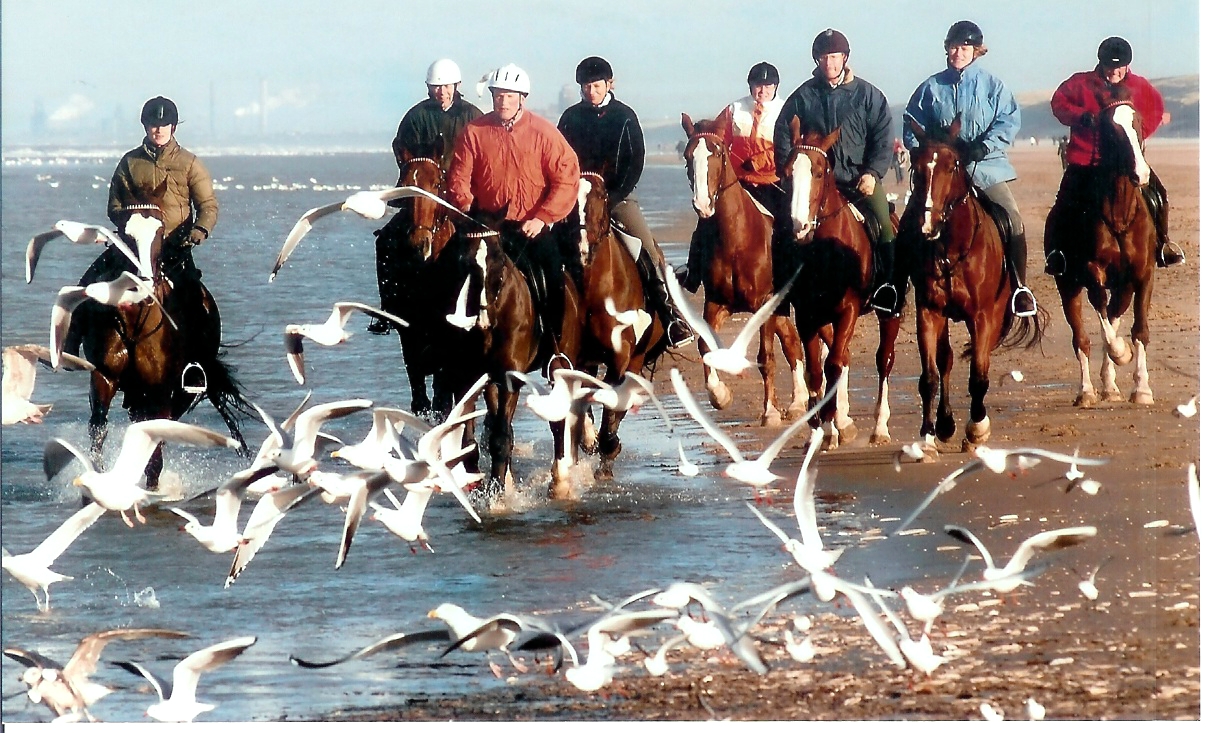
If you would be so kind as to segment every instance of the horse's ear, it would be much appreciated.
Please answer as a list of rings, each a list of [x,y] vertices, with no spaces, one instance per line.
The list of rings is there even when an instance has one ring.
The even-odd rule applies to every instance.
[[[961,128],[961,112],[956,114],[955,117],[949,129],[949,134],[952,139],[957,139]]]
[[[793,146],[799,144],[801,139],[801,129],[800,120],[797,115],[793,115],[789,123],[789,127],[791,134],[791,138]]]
[[[731,128],[732,122],[732,112],[731,107],[726,106],[722,112],[717,118],[715,122],[715,131],[720,133]]]
[[[822,140],[818,147],[828,152],[839,139],[841,134],[841,128],[839,126],[826,136]]]
[[[688,137],[694,135],[695,127],[694,129],[694,124],[687,113],[681,113],[681,120],[683,128]]]

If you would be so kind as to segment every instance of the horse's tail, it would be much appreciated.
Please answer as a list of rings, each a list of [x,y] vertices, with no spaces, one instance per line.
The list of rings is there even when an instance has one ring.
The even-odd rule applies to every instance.
[[[1014,315],[1012,308],[1006,307],[1000,335],[992,350],[1002,348],[1015,348],[1020,347],[1026,350],[1031,349],[1040,344],[1050,320],[1050,313],[1038,305],[1036,316],[1026,318],[1019,318]],[[972,347],[970,343],[963,354],[966,359],[971,356]]]
[[[220,351],[203,363],[207,381],[206,396],[222,418],[234,438],[240,443],[240,455],[251,455],[241,431],[241,424],[243,419],[256,416],[253,406],[243,397],[241,384],[235,375],[237,369],[223,360],[224,351]]]

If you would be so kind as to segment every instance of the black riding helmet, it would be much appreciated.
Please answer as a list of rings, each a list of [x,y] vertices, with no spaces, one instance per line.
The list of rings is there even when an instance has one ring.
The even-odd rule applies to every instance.
[[[1108,37],[1100,45],[1098,51],[1098,59],[1103,67],[1112,69],[1129,65],[1132,60],[1132,48],[1126,40],[1120,37]]]
[[[751,85],[771,84],[778,85],[780,81],[778,72],[776,67],[768,62],[763,61],[756,64],[751,68],[747,77],[747,83]]]
[[[142,108],[141,117],[141,123],[146,126],[178,125],[178,113],[176,105],[171,100],[161,96],[158,96],[147,101]]]
[[[575,74],[576,84],[587,84],[602,80],[609,80],[613,78],[612,66],[604,59],[595,55],[584,59],[578,64]]]
[[[846,37],[839,31],[829,28],[817,35],[812,44],[812,59],[833,53],[842,53],[849,56],[850,52],[850,46]]]
[[[962,45],[983,46],[983,34],[978,25],[971,21],[962,20],[953,24],[948,31],[943,45],[948,48]]]

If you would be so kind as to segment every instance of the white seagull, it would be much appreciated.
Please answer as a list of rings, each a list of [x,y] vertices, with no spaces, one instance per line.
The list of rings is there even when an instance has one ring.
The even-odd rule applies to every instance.
[[[371,500],[367,503],[374,511],[371,520],[379,521],[392,533],[409,543],[416,543],[430,552],[434,552],[428,542],[428,536],[422,526],[423,515],[433,492],[429,489],[417,488],[408,488],[406,497],[401,503],[389,488],[385,488],[383,492],[392,504],[393,508],[383,506]]]
[[[609,613],[591,625],[587,630],[588,650],[585,662],[581,664],[575,662],[565,673],[566,680],[582,691],[593,692],[609,684],[614,676],[616,655],[609,649],[614,649],[617,641],[627,642],[627,635],[676,618],[678,614],[671,609],[654,609],[643,611],[620,613]],[[664,663],[664,650],[661,654]]]
[[[1194,417],[1197,413],[1197,406],[1196,404],[1197,398],[1196,394],[1189,399],[1187,403],[1177,405],[1174,411],[1176,415],[1187,419]]]
[[[34,235],[28,243],[26,253],[26,282],[31,283],[43,249],[47,243],[61,236],[76,244],[90,244],[111,245],[123,254],[138,270],[141,275],[148,280],[153,278],[153,274],[134,252],[126,244],[120,237],[105,227],[89,225],[66,220],[59,220],[50,231]]]
[[[670,432],[674,430],[672,420],[655,392],[654,385],[646,378],[630,371],[624,373],[623,379],[617,384],[613,385],[584,372],[573,370],[560,370],[567,371],[585,382],[591,383],[595,387],[587,396],[588,400],[618,412],[626,412],[638,410],[646,401],[651,401],[660,413]]]
[[[980,553],[986,565],[983,575],[984,580],[998,584],[995,588],[998,592],[1007,593],[1021,584],[1020,574],[1038,551],[1064,548],[1078,544],[1097,534],[1096,526],[1084,526],[1058,529],[1041,532],[1029,538],[1022,543],[1008,562],[1002,567],[996,566],[991,555],[981,541],[966,528],[956,525],[945,525],[944,529],[949,535],[962,542],[975,546]]]
[[[174,506],[167,509],[186,520],[181,529],[195,538],[208,550],[215,553],[231,552],[237,549],[243,538],[242,534],[238,529],[238,518],[243,500],[250,486],[261,479],[278,473],[275,464],[250,468],[238,472],[220,486],[214,490],[215,511],[212,523],[207,526],[191,513]],[[211,492],[200,493],[197,498]]]
[[[581,372],[565,368],[552,370],[552,385],[547,388],[538,381],[519,371],[512,370],[507,372],[508,378],[517,379],[532,388],[533,392],[526,397],[525,403],[538,416],[549,423],[565,420],[576,406],[588,397],[595,388],[584,386],[594,378]]]
[[[85,287],[67,286],[61,288],[52,307],[50,338],[51,368],[58,370],[63,345],[68,333],[73,312],[80,304],[90,299],[106,306],[120,307],[139,304],[151,299],[155,302],[172,327],[176,329],[176,324],[162,307],[155,296],[150,282],[128,272],[124,272],[112,281],[93,283]]]
[[[54,571],[49,568],[71,544],[104,513],[105,509],[98,504],[90,502],[76,512],[41,542],[35,549],[27,553],[12,556],[5,548],[2,552],[2,568],[34,594],[37,608],[50,610],[49,587],[52,583],[73,578]],[[45,594],[45,605],[38,593],[39,589]]]
[[[925,630],[917,640],[913,640],[905,624],[898,614],[889,607],[879,594],[872,594],[881,611],[886,615],[898,632],[898,647],[908,663],[916,669],[922,672],[928,677],[939,666],[947,661],[944,656],[934,653],[928,634]],[[864,583],[867,588],[875,588],[866,577]]]
[[[725,475],[759,489],[781,478],[769,470],[770,464],[798,430],[805,426],[827,400],[833,396],[833,389],[804,415],[785,429],[755,460],[746,460],[734,441],[718,427],[704,411],[692,394],[676,367],[671,372],[671,380],[677,395],[688,412],[729,454],[734,461],[724,469]]]
[[[668,292],[689,325],[703,340],[708,349],[702,358],[705,365],[729,374],[738,375],[756,364],[748,359],[749,348],[759,333],[759,329],[771,316],[788,294],[795,279],[796,275],[778,292],[757,310],[749,319],[735,338],[731,346],[722,348],[716,335],[691,304],[674,275],[672,267],[667,266],[665,281]]]
[[[72,481],[85,495],[107,510],[119,512],[127,526],[135,526],[125,513],[132,510],[139,522],[146,523],[139,510],[139,505],[156,495],[144,489],[144,472],[148,462],[160,442],[167,442],[204,447],[222,447],[237,449],[241,446],[234,438],[205,428],[168,419],[154,419],[130,424],[124,433],[119,455],[109,471],[99,471],[88,455],[61,438],[52,438],[44,447],[43,466],[48,480],[60,473],[73,459],[79,459],[85,470]]]
[[[489,656],[492,651],[502,651],[518,671],[526,673],[527,667],[513,657],[508,647],[516,638],[524,626],[523,620],[513,614],[502,613],[486,618],[476,617],[455,603],[443,603],[428,613],[428,617],[444,622],[456,640],[443,654],[447,654],[456,649],[485,652],[491,669],[496,677],[502,677],[501,669]]]
[[[274,489],[264,494],[257,502],[244,526],[224,587],[228,588],[246,568],[255,555],[266,543],[275,527],[288,512],[317,495],[320,490],[306,483],[298,483],[284,488]]]
[[[172,723],[191,722],[199,714],[213,710],[217,705],[198,702],[196,698],[196,690],[201,674],[214,669],[234,659],[257,641],[255,636],[236,638],[204,648],[189,655],[174,667],[171,681],[158,677],[138,662],[123,661],[113,663],[136,675],[140,675],[150,682],[159,698],[159,702],[148,707],[147,715],[161,722]]]
[[[373,421],[370,431],[360,443],[341,446],[331,454],[331,458],[339,458],[363,470],[379,470],[383,468],[386,459],[399,451],[399,425],[403,420],[404,411],[397,408],[373,407]]]
[[[1099,597],[1099,592],[1095,584],[1095,579],[1097,574],[1101,569],[1113,556],[1108,556],[1093,569],[1086,579],[1078,582],[1078,588],[1083,595],[1090,600],[1095,600]]]
[[[270,431],[257,456],[257,464],[271,462],[288,474],[303,476],[318,467],[314,457],[319,436],[319,429],[325,422],[359,412],[372,407],[372,401],[364,399],[353,399],[322,404],[297,412],[278,427],[272,417],[257,405],[253,405]],[[288,430],[292,420],[292,433]]]
[[[352,302],[336,302],[328,319],[322,324],[290,324],[285,327],[284,336],[287,360],[298,384],[305,384],[305,374],[303,350],[303,341],[305,337],[323,346],[333,346],[344,342],[353,335],[345,327],[353,312],[360,311],[384,320],[388,320],[407,328],[407,322],[382,310],[360,303]]]
[[[678,472],[682,475],[688,477],[692,477],[697,476],[700,472],[699,466],[693,463],[686,457],[681,440],[678,440],[678,449],[680,461],[678,468]]]
[[[36,366],[39,362],[50,366],[50,350],[40,345],[29,344],[3,348],[3,370],[2,425],[24,423],[40,423],[51,408],[52,404],[36,404],[31,402],[36,380]],[[93,370],[94,366],[90,362],[71,355],[64,355],[63,363],[68,371]]]

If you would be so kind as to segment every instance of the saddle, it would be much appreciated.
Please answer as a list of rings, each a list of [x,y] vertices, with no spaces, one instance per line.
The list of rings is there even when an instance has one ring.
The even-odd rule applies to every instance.
[[[871,208],[867,197],[863,195],[854,187],[839,186],[849,205],[853,210],[857,219],[863,224],[871,242],[878,242],[881,231],[881,225]],[[895,212],[895,203],[889,201],[889,213]]]
[[[973,186],[973,193],[996,224],[1006,249],[1013,236],[1012,225],[1007,212],[1003,207],[987,197],[979,187]]]

